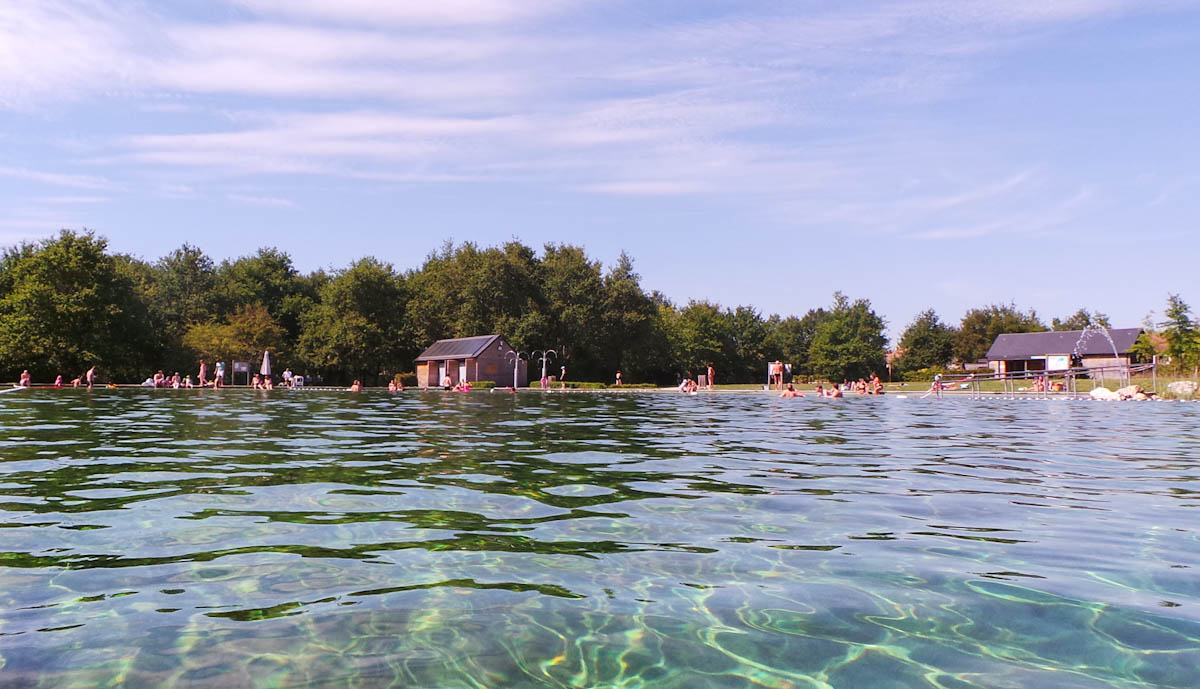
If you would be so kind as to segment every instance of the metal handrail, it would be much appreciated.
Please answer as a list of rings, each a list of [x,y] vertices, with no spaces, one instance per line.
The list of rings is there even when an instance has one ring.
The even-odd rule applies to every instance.
[[[1051,390],[1049,384],[1042,390],[1031,392],[1035,398],[1049,399],[1053,393],[1062,393],[1077,399],[1079,396],[1077,381],[1081,375],[1092,381],[1092,391],[1097,387],[1097,373],[1102,381],[1106,372],[1115,372],[1121,387],[1127,386],[1132,376],[1150,371],[1152,375],[1156,374],[1157,363],[1148,364],[1127,364],[1091,367],[1082,366],[1050,371],[1023,371],[999,373],[995,372],[981,375],[972,373],[959,376],[939,376],[930,391],[941,397],[944,390],[949,386],[960,389],[963,383],[967,383],[973,398],[978,399],[985,395],[980,384],[989,381],[1003,381],[1004,387],[1002,395],[1010,399],[1018,399],[1018,393],[1026,392],[1018,389],[1018,381],[1044,379],[1048,382],[1060,377],[1064,384],[1062,390]],[[1029,393],[1020,397],[1029,397]]]

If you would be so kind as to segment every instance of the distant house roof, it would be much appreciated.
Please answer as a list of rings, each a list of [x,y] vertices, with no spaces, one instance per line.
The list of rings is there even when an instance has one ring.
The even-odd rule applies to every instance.
[[[1086,356],[1112,354],[1114,345],[1118,354],[1128,354],[1141,332],[1141,328],[1108,329],[1113,345],[1100,333],[1093,331],[1080,343],[1083,330],[1003,334],[999,335],[989,350],[986,357],[988,361],[1028,359],[1033,356],[1058,355],[1075,355]]]
[[[496,341],[502,339],[500,335],[481,336],[439,340],[422,352],[415,361],[421,361],[476,358]]]

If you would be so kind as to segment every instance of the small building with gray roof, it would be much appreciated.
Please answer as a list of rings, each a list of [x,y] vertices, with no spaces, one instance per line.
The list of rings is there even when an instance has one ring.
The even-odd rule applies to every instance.
[[[1076,367],[1098,368],[1127,367],[1134,361],[1133,345],[1144,330],[1140,328],[1107,329],[1108,338],[1100,329],[1001,334],[997,337],[986,356],[990,368],[997,373],[1012,373],[1028,371],[1053,371]]]
[[[497,386],[513,385],[513,374],[514,358],[517,368],[516,375],[519,386],[527,382],[527,361],[513,355],[514,350],[501,335],[487,335],[481,336],[440,340],[432,344],[414,360],[418,387],[441,387],[448,377],[451,386],[463,382],[493,381]]]

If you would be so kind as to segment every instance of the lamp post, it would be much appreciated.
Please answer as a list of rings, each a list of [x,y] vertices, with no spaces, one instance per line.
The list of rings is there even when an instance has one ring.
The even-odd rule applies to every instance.
[[[519,364],[522,359],[528,360],[529,356],[525,353],[513,350],[506,353],[505,358],[512,358],[514,368],[513,379],[513,386],[514,390],[518,388],[518,380]]]
[[[553,350],[536,350],[530,353],[532,361],[541,361],[541,379],[546,380],[546,367],[548,359],[556,357],[556,352]]]

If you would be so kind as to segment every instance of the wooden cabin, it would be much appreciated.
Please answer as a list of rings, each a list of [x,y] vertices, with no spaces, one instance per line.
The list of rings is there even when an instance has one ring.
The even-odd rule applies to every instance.
[[[418,386],[432,388],[442,386],[442,381],[448,376],[453,386],[461,382],[493,381],[497,386],[512,386],[514,382],[514,350],[501,335],[487,335],[471,337],[439,340],[427,348],[414,360]],[[516,377],[518,386],[527,385],[527,361],[516,357]]]
[[[989,366],[995,373],[1013,373],[1027,371],[1053,371],[1076,367],[1085,367],[1091,369],[1128,367],[1133,361],[1132,347],[1142,332],[1141,328],[1107,329],[1108,339],[1099,331],[1090,331],[1085,338],[1083,330],[1000,334],[990,348],[986,357]]]

